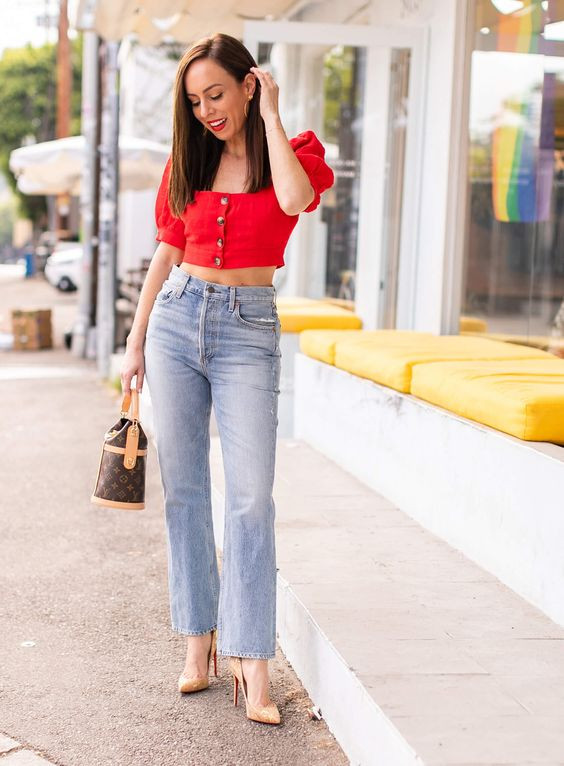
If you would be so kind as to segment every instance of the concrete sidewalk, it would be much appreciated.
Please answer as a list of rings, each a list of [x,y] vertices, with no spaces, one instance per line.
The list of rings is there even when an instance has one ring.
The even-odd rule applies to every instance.
[[[146,510],[131,513],[94,506],[90,501],[105,429],[119,416],[120,395],[99,381],[94,362],[77,359],[62,347],[60,332],[56,334],[55,350],[0,353],[0,416],[2,420],[2,458],[0,462],[2,563],[0,571],[2,594],[0,732],[20,744],[0,758],[5,764],[34,764],[33,753],[58,766],[159,766],[277,764],[337,766],[348,762],[323,721],[310,720],[307,710],[313,704],[279,649],[270,664],[272,698],[280,707],[283,723],[278,728],[247,721],[241,701],[235,709],[226,658],[218,657],[219,679],[212,676],[210,688],[197,694],[180,695],[175,686],[184,661],[184,639],[170,630],[165,533],[160,478],[154,446],[149,447]],[[27,289],[37,303],[71,310],[70,296],[52,296],[51,288],[35,279],[33,286],[0,284],[0,304],[24,307]],[[63,330],[68,322],[55,319],[55,324]]]
[[[305,442],[285,439],[278,442],[275,486],[278,578],[278,641],[352,763],[373,766],[564,766],[564,629],[457,550],[427,530],[390,502]],[[222,528],[224,491],[222,452],[219,440],[213,438],[211,452],[215,530]]]

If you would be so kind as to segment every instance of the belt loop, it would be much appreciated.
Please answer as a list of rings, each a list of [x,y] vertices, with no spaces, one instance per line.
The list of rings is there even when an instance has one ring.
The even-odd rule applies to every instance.
[[[233,312],[235,304],[236,291],[236,287],[234,286],[230,286],[229,291],[229,312]]]

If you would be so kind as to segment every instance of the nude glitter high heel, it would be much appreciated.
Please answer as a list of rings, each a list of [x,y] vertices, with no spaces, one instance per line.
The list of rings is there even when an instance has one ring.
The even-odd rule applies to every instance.
[[[180,675],[178,682],[179,691],[186,693],[202,690],[209,687],[209,671],[204,677],[188,677],[183,674]],[[212,636],[210,649],[208,653],[208,672],[209,670],[209,665],[212,655],[214,662],[214,675],[218,677],[217,668],[217,653],[216,649],[217,641],[217,628],[212,629]]]
[[[271,702],[266,706],[254,706],[250,704],[247,698],[246,687],[246,682],[243,676],[242,665],[242,661],[240,657],[229,657],[229,668],[233,675],[234,685],[234,704],[236,707],[238,700],[238,688],[240,683],[242,687],[246,705],[246,712],[247,718],[264,723],[273,724],[280,724],[280,713],[275,703]]]

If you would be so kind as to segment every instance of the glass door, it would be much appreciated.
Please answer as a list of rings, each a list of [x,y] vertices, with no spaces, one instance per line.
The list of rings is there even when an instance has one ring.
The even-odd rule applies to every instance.
[[[306,129],[313,129],[326,148],[326,159],[335,173],[335,185],[322,196],[322,202],[315,212],[302,215],[286,249],[286,268],[276,275],[279,294],[329,299],[354,310],[362,317],[365,328],[411,326],[415,276],[420,167],[421,110],[423,98],[425,33],[420,29],[277,21],[271,22],[245,22],[244,41],[260,67],[269,68],[279,86],[280,113],[288,138]]]

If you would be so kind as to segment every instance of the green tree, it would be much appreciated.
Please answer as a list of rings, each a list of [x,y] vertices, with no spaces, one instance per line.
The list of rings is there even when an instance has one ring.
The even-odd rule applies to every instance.
[[[20,213],[36,222],[46,213],[45,197],[24,195],[17,191],[15,178],[9,169],[9,156],[12,150],[19,147],[27,141],[41,142],[54,139],[56,127],[56,44],[46,44],[39,47],[27,46],[23,48],[6,50],[0,60],[0,169],[18,198]],[[71,117],[71,135],[80,133],[81,76],[82,66],[82,35],[71,42],[72,78]]]
[[[341,112],[343,103],[350,103],[352,97],[354,60],[355,52],[352,46],[336,46],[324,57],[324,66],[325,112],[324,116],[325,122],[325,136],[328,141],[338,143],[339,127],[341,120]]]
[[[0,201],[0,249],[11,244],[12,238],[14,211],[14,206],[11,201]]]

